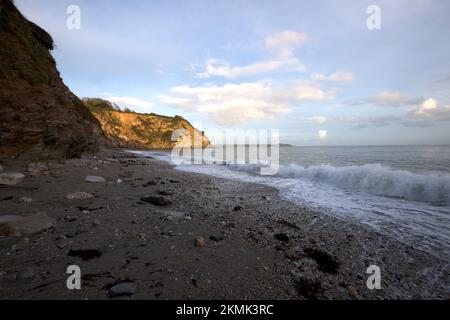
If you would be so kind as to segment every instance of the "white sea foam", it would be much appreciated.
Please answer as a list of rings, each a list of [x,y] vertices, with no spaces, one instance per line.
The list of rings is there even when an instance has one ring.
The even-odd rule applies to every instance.
[[[327,165],[312,166],[308,167],[291,164],[292,165],[280,167],[278,177],[291,178],[306,179],[320,183],[332,185],[343,189],[366,193],[380,196],[401,198],[412,201],[422,202],[426,202],[438,205],[450,205],[450,174],[444,173],[415,173],[402,170],[394,170],[379,164],[370,164],[358,166],[350,166],[338,167]],[[258,166],[252,165],[247,166],[231,166],[235,169],[251,173],[257,173],[259,169]]]

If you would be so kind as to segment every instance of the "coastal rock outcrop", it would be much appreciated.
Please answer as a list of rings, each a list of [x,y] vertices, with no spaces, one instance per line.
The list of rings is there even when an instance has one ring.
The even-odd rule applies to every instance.
[[[83,101],[96,118],[98,119],[111,147],[118,147],[140,149],[172,149],[176,144],[189,147],[192,145],[206,147],[209,143],[208,138],[200,131],[195,128],[186,120],[179,116],[172,117],[155,114],[154,113],[146,114],[137,113],[130,110],[122,110],[108,101],[96,98],[84,98]],[[180,129],[178,140],[172,141],[172,135],[174,131]]]
[[[25,18],[17,9],[12,0],[0,0],[0,112],[1,116],[0,137],[0,157],[7,159],[52,159],[56,160],[80,156],[84,152],[95,152],[99,146],[99,142],[103,136],[99,123],[79,99],[64,84],[56,67],[55,61],[50,53],[54,46],[53,39],[47,32]]]

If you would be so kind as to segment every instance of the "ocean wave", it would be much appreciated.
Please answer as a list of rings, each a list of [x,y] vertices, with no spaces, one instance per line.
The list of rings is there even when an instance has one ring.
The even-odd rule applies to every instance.
[[[281,166],[277,175],[278,177],[289,178],[308,179],[320,183],[325,183],[342,189],[366,193],[379,196],[392,197],[413,201],[429,203],[436,205],[450,205],[450,175],[445,173],[417,173],[401,170],[396,170],[377,164],[369,164],[357,166],[349,166],[337,167],[329,165],[309,166],[309,167],[292,164],[288,166]],[[259,165],[247,165],[245,166],[232,166],[232,168],[250,173],[258,173]]]

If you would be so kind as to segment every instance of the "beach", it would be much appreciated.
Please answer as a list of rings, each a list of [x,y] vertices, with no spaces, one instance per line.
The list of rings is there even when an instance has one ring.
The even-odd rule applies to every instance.
[[[19,186],[0,188],[0,215],[30,215],[44,212],[53,222],[41,232],[17,237],[0,237],[0,299],[281,299],[448,299],[450,295],[448,262],[358,224],[339,219],[280,198],[278,190],[261,184],[231,180],[177,170],[170,164],[153,158],[131,154],[122,150],[104,149],[96,155],[67,160],[63,163],[46,163],[47,169],[27,173],[28,164],[8,164],[4,169],[26,173],[25,179]],[[66,285],[68,265],[80,266],[82,278],[80,290],[69,290]],[[371,264],[381,268],[381,289],[369,289],[366,284],[368,278],[367,269]],[[105,182],[86,182],[86,176],[104,177]],[[117,295],[117,285],[122,285]]]

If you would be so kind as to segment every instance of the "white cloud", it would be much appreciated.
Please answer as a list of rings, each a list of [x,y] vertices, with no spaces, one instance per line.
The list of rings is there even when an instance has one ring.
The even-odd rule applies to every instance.
[[[432,115],[433,111],[434,110],[438,108],[438,103],[436,99],[430,98],[421,103],[421,104],[418,109],[414,112],[415,115],[420,117],[423,116],[428,117]]]
[[[275,59],[260,61],[244,66],[233,66],[228,61],[217,59],[209,59],[201,66],[194,64],[190,64],[190,69],[195,71],[198,78],[207,78],[212,76],[216,76],[228,78],[234,78],[261,74],[280,69],[288,71],[299,72],[305,71],[305,67],[298,58],[294,57],[294,48],[307,40],[307,33],[300,33],[292,31],[285,31],[268,36],[265,40],[266,48],[276,55]]]
[[[433,98],[429,98],[424,101],[412,112],[412,116],[419,119],[424,119],[440,121],[450,121],[450,105],[442,106],[437,100]]]
[[[353,73],[345,71],[339,71],[339,70],[329,75],[319,74],[321,73],[316,73],[311,76],[312,80],[317,81],[325,82],[326,81],[330,81],[340,83],[350,83],[354,81],[355,76]]]
[[[316,86],[300,81],[293,81],[286,85],[276,85],[267,81],[258,81],[238,84],[233,84],[229,83],[222,86],[206,86],[192,87],[187,85],[174,87],[171,89],[172,95],[160,95],[160,100],[164,103],[188,111],[208,114],[211,119],[220,124],[228,125],[231,124],[238,124],[258,119],[274,119],[289,112],[296,105],[309,101],[320,101],[334,99],[335,91],[326,91]]]
[[[395,107],[407,106],[416,105],[422,102],[424,99],[420,97],[414,95],[392,91],[384,91],[372,96],[363,99],[350,101],[349,104],[354,105],[361,105],[368,104],[380,106]]]
[[[126,108],[139,112],[147,112],[149,108],[151,108],[153,104],[150,102],[136,98],[130,97],[111,96],[104,99],[106,99],[107,100],[118,105],[119,107]]]
[[[301,33],[293,31],[287,30],[282,32],[276,33],[267,37],[265,40],[265,44],[268,49],[274,51],[278,56],[285,57],[291,57],[295,48],[299,45],[305,43],[308,37],[307,33]]]
[[[318,133],[319,139],[323,140],[327,138],[328,134],[328,131],[326,130],[319,130]]]
[[[228,78],[234,78],[238,77],[255,75],[269,72],[285,67],[293,71],[303,71],[305,68],[299,60],[295,58],[291,58],[286,60],[271,60],[258,62],[242,67],[234,67],[227,61],[215,59],[210,59],[206,61],[202,72],[196,74],[196,77],[201,78],[207,78],[213,76],[218,76]]]

